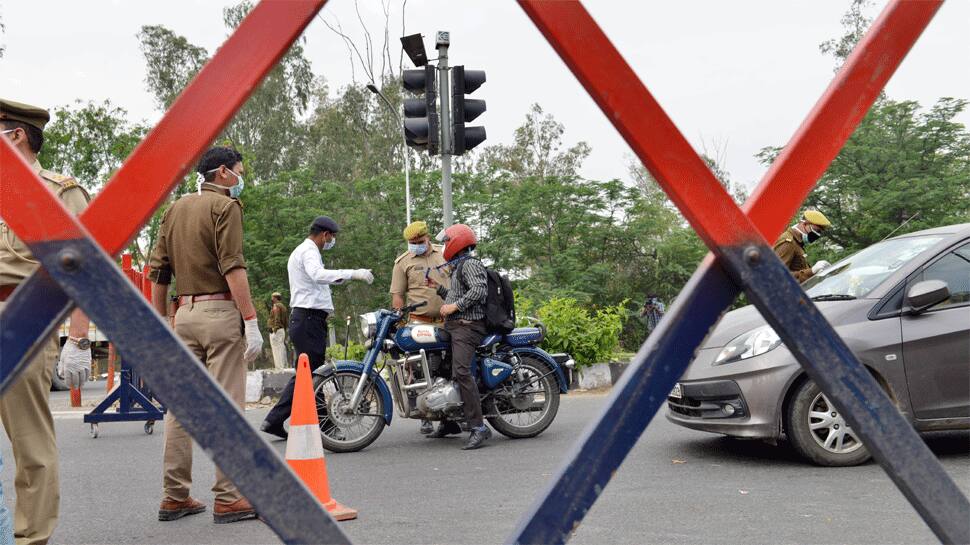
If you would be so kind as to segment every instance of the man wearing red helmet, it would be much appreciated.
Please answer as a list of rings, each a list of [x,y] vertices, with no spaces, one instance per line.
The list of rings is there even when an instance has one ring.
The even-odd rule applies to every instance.
[[[463,405],[464,415],[471,433],[462,450],[478,449],[491,435],[491,431],[484,423],[479,392],[474,378],[471,373],[471,366],[477,348],[487,333],[485,325],[485,305],[487,293],[487,272],[482,262],[471,254],[477,243],[477,237],[469,226],[462,224],[455,224],[445,230],[443,239],[445,246],[443,253],[446,260],[452,264],[450,279],[450,289],[438,285],[437,294],[446,302],[440,309],[441,316],[445,317],[445,329],[451,334],[452,350],[452,372],[454,380],[458,383]],[[454,433],[460,433],[460,429],[452,422],[443,422],[431,436],[439,438]]]

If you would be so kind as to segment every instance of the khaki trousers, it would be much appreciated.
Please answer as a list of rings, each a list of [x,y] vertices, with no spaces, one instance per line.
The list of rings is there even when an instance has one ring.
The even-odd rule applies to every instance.
[[[243,359],[245,345],[241,316],[233,301],[202,301],[180,306],[175,316],[175,332],[204,365],[216,381],[239,407],[243,407],[245,400],[246,366]],[[164,499],[183,502],[189,497],[192,480],[192,441],[188,434],[169,412],[165,418],[165,436],[163,481]],[[217,468],[216,481],[212,489],[218,503],[232,503],[243,498],[230,480]]]
[[[15,480],[16,500],[14,526],[16,545],[46,544],[54,531],[59,513],[59,462],[53,422],[49,404],[53,367],[59,356],[59,344],[56,336],[52,336],[35,359],[31,362],[18,379],[0,399],[0,418],[12,446],[16,468]],[[0,311],[6,303],[0,301]]]
[[[280,328],[270,334],[270,341],[274,363],[274,368],[282,370],[286,365],[285,329]]]

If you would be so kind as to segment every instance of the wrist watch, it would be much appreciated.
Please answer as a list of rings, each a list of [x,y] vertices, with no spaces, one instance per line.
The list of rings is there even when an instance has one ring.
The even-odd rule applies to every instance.
[[[75,338],[69,336],[68,339],[75,344],[78,348],[82,350],[86,350],[90,349],[91,342],[87,337],[81,338]]]

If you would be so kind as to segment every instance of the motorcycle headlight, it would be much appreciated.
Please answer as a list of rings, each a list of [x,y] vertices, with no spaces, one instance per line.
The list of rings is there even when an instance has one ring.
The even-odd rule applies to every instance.
[[[370,312],[359,316],[361,332],[364,339],[370,339],[376,336],[377,322],[377,316],[375,312]]]
[[[725,346],[714,361],[714,365],[726,364],[751,358],[771,351],[782,343],[780,338],[768,324],[745,333],[735,338]]]

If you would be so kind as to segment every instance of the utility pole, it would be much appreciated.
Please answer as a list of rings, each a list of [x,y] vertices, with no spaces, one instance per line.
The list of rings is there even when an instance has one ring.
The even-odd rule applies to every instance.
[[[448,48],[450,44],[450,34],[446,31],[437,31],[436,36],[436,45],[438,52],[438,62],[437,66],[439,78],[439,85],[438,92],[440,101],[441,131],[442,190],[443,196],[443,222],[445,229],[453,224],[451,154],[453,153],[450,94],[448,63]]]

